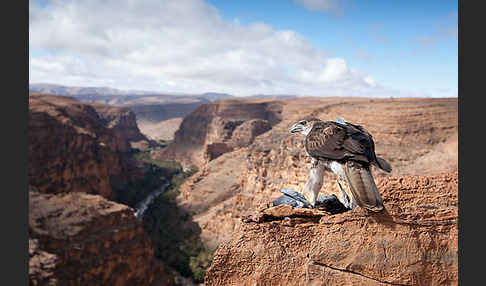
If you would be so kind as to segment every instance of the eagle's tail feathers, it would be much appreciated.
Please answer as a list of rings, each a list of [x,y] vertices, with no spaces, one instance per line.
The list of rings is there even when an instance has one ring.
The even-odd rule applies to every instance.
[[[345,164],[344,168],[347,182],[349,186],[350,190],[357,205],[372,211],[379,212],[384,208],[382,199],[371,173],[369,167],[359,166],[355,164]]]
[[[376,157],[376,162],[375,160],[374,165],[383,170],[389,173],[392,169],[390,165],[387,161],[382,158],[378,157]]]

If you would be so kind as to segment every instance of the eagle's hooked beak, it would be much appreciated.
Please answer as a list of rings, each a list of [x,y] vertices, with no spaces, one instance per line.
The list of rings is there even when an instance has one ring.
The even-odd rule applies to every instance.
[[[301,132],[303,130],[303,126],[299,123],[294,124],[289,130],[290,132],[291,133]]]

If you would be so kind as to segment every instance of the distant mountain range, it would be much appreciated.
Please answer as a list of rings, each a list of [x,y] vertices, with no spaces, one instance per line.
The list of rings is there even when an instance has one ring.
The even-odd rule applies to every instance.
[[[254,95],[246,97],[247,98],[265,98],[282,99],[295,98],[299,96],[295,95],[293,95],[277,94],[273,95],[257,94],[258,95]]]
[[[50,94],[70,96],[89,95],[145,95],[151,93],[146,91],[125,91],[117,89],[106,87],[79,87],[67,86],[52,84],[39,83],[37,84],[29,84],[29,92],[36,93]]]
[[[56,95],[69,96],[85,102],[97,102],[114,105],[125,106],[161,104],[182,103],[205,103],[228,98],[234,98],[231,94],[209,92],[201,94],[175,94],[136,90],[123,90],[107,87],[78,87],[58,85],[54,84],[37,83],[29,85],[29,92],[34,93],[49,94]]]
[[[160,104],[187,103],[206,103],[224,99],[235,98],[235,96],[224,93],[208,92],[200,94],[188,94],[164,93],[148,91],[134,90],[123,90],[107,87],[78,87],[44,83],[29,84],[29,93],[51,94],[56,95],[69,96],[85,102],[97,102],[114,105],[123,106],[146,105]],[[271,98],[280,99],[297,97],[294,95],[269,95],[257,94],[246,98]]]

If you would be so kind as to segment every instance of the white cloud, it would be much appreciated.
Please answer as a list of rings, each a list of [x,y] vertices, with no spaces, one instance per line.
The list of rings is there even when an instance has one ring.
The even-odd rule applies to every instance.
[[[144,1],[116,0],[99,1],[95,0],[71,1],[51,0],[42,5],[35,1],[30,1],[29,30],[29,44],[31,51],[29,58],[29,82],[46,82],[70,85],[99,85],[127,89],[199,93],[208,91],[227,92],[237,95],[266,94],[276,93],[310,95],[364,95],[386,93],[371,77],[352,69],[344,59],[328,56],[294,31],[288,30],[277,30],[264,23],[253,23],[246,26],[236,21],[227,22],[222,19],[217,9],[201,0],[148,0]],[[332,7],[332,1],[305,1],[308,5],[312,2],[315,7]]]
[[[370,76],[368,76],[364,78],[364,80],[368,85],[372,87],[376,87],[377,86],[376,81]]]

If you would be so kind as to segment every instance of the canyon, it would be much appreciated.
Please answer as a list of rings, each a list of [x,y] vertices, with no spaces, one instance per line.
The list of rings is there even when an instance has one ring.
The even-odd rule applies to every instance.
[[[458,121],[457,98],[391,98],[383,99],[332,97],[309,98],[261,97],[218,100],[183,107],[179,115],[176,110],[166,113],[160,103],[135,108],[80,101],[64,96],[30,94],[29,99],[29,209],[31,220],[29,224],[30,278],[32,286],[69,280],[74,286],[83,283],[115,283],[119,285],[156,285],[189,284],[193,282],[174,282],[173,272],[163,260],[177,261],[177,257],[168,256],[150,241],[164,227],[175,236],[196,236],[203,243],[198,248],[210,250],[212,261],[210,267],[205,258],[199,262],[199,275],[206,285],[435,285],[458,285],[457,241],[458,161]],[[303,213],[289,207],[272,207],[271,202],[281,194],[279,189],[288,188],[301,191],[307,177],[310,160],[305,154],[303,138],[289,133],[290,126],[304,116],[313,116],[326,120],[334,120],[339,117],[364,127],[373,135],[377,155],[387,160],[394,168],[389,174],[373,167],[373,173],[378,187],[383,196],[386,212],[373,215],[358,209],[339,214],[309,211]],[[132,152],[144,152],[152,162],[178,161],[184,170],[198,170],[170,192],[170,205],[163,205],[160,197],[146,210],[151,218],[140,222],[134,215],[135,197],[146,197],[156,186],[150,182],[138,183],[146,179],[147,165],[133,159]],[[321,193],[340,195],[335,175],[326,173]],[[143,223],[159,226],[154,233],[144,232]],[[119,197],[140,189],[148,189],[123,201]],[[164,215],[172,221],[163,223],[150,220]],[[161,146],[159,140],[169,140],[168,146]],[[179,250],[168,244],[176,256]],[[75,272],[85,267],[84,275]],[[96,259],[94,253],[104,253]],[[140,127],[145,119],[146,129]]]
[[[374,178],[410,175],[430,175],[446,172],[457,172],[457,99],[377,99],[355,98],[308,98],[284,100],[271,103],[282,107],[281,121],[273,125],[272,129],[254,138],[254,142],[246,147],[230,149],[213,160],[209,161],[200,160],[205,150],[215,142],[229,141],[223,138],[208,140],[211,134],[216,134],[224,130],[218,123],[205,128],[210,131],[202,135],[186,131],[184,124],[177,133],[188,134],[184,139],[173,143],[175,148],[171,150],[171,146],[162,151],[182,150],[173,157],[180,158],[194,158],[193,164],[201,164],[200,170],[181,186],[180,205],[190,210],[201,227],[202,231],[201,236],[208,246],[215,248],[223,241],[229,239],[232,233],[241,223],[242,216],[281,195],[280,189],[287,188],[301,191],[307,178],[310,159],[306,156],[303,143],[303,138],[289,133],[290,126],[299,119],[310,115],[327,120],[334,120],[338,117],[363,126],[372,134],[375,142],[377,155],[387,160],[393,167],[392,173],[388,174],[373,167]],[[340,195],[336,178],[332,173],[326,173],[321,193]],[[206,118],[200,113],[195,118],[186,117],[186,121],[216,122],[209,111]],[[200,148],[193,148],[193,142],[198,142]]]
[[[173,143],[166,148],[155,154],[154,158],[175,160],[180,162],[184,165],[194,165],[201,167],[208,162],[233,149],[235,145],[242,144],[231,140],[234,132],[238,129],[241,134],[245,133],[244,128],[249,129],[262,128],[266,130],[280,121],[282,109],[280,104],[274,101],[254,100],[226,100],[202,105],[189,115],[185,117],[175,134]],[[237,128],[246,121],[260,119],[260,123],[250,123],[250,126]],[[247,136],[254,136],[263,130],[247,130]],[[248,145],[253,139],[249,138]]]
[[[145,232],[142,224],[134,215],[134,210],[127,205],[114,202],[121,194],[130,191],[125,186],[136,185],[146,181],[146,167],[134,160],[130,154],[136,146],[143,148],[153,146],[154,142],[144,136],[137,127],[134,114],[129,109],[98,104],[83,103],[71,98],[51,95],[29,94],[29,164],[28,171],[29,193],[29,284],[34,285],[146,285],[157,282],[168,286],[173,279],[164,265],[154,257],[154,251],[149,237]],[[146,187],[145,193],[150,191],[150,184],[140,184]]]
[[[291,135],[288,130],[293,123],[306,116],[314,116],[326,120],[334,120],[339,117],[364,127],[373,135],[377,155],[386,159],[394,167],[390,175],[373,167],[373,172],[380,190],[385,198],[385,206],[392,221],[405,209],[411,208],[406,215],[420,220],[424,208],[432,210],[425,215],[440,221],[442,217],[450,219],[446,227],[432,226],[414,232],[412,227],[390,226],[386,223],[376,226],[373,232],[362,232],[359,237],[370,239],[369,244],[380,244],[373,237],[373,233],[381,233],[383,240],[392,241],[401,233],[388,259],[402,261],[392,253],[418,243],[425,236],[430,242],[430,246],[410,249],[417,257],[432,256],[396,269],[396,273],[410,273],[402,279],[390,276],[381,270],[363,272],[351,263],[356,255],[352,251],[336,254],[349,263],[334,265],[332,258],[325,262],[330,268],[323,268],[310,285],[341,285],[341,278],[350,285],[380,285],[381,281],[409,285],[427,285],[431,281],[453,286],[457,281],[457,214],[458,128],[457,99],[419,99],[411,98],[389,99],[347,98],[297,98],[299,99],[244,101],[249,106],[255,103],[278,107],[278,120],[273,121],[270,127],[240,147],[234,144],[237,133],[235,128],[226,128],[221,122],[237,122],[241,126],[254,118],[233,116],[242,108],[243,100],[234,105],[229,101],[203,106],[185,118],[176,134],[174,143],[154,156],[171,156],[188,164],[197,164],[201,169],[182,185],[178,203],[193,214],[194,220],[201,227],[201,237],[206,246],[217,251],[205,281],[209,285],[299,285],[299,278],[288,283],[289,275],[311,270],[307,264],[282,264],[291,261],[299,261],[302,250],[314,255],[307,247],[335,244],[333,236],[351,245],[353,241],[349,236],[353,229],[367,226],[380,218],[370,217],[345,227],[343,222],[354,216],[354,212],[328,216],[337,224],[320,224],[313,219],[301,223],[308,228],[279,227],[288,221],[259,224],[244,222],[248,216],[254,216],[281,194],[279,189],[288,188],[301,191],[306,181],[310,160],[304,152],[303,137]],[[340,196],[335,175],[327,172],[321,193]],[[366,250],[370,258],[362,262],[359,267],[373,267],[382,257],[376,257],[376,249]],[[387,206],[388,197],[398,194],[408,189],[414,200],[406,197]],[[424,274],[429,265],[441,265],[428,276]],[[268,251],[268,243],[275,241],[275,255]],[[357,275],[335,274],[334,268]],[[316,241],[312,233],[329,239]],[[221,115],[214,111],[224,109],[226,114]],[[389,232],[389,227],[397,229],[397,234]],[[332,272],[336,279],[324,278]],[[435,197],[428,199],[428,192],[433,192]],[[444,180],[448,182],[446,190],[442,188]],[[444,198],[443,205],[439,204],[438,198]],[[331,250],[322,246],[321,252]],[[448,250],[444,257],[438,254]],[[249,251],[261,248],[262,252]],[[359,275],[370,278],[357,279]],[[192,128],[197,128],[199,132],[192,132]],[[209,155],[217,151],[216,157]],[[420,204],[412,205],[418,199]],[[259,114],[254,117],[265,117]]]

